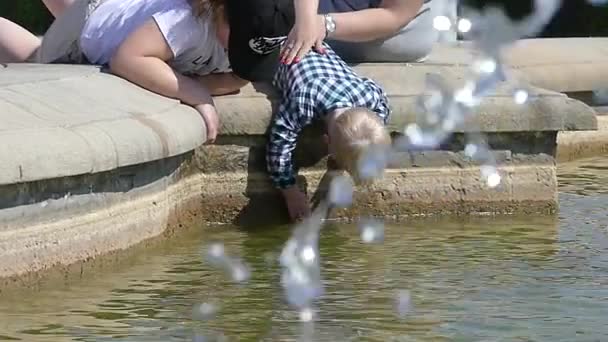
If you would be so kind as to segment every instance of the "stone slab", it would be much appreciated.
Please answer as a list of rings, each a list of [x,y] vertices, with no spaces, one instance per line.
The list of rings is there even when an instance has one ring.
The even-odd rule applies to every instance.
[[[608,116],[598,115],[597,119],[598,123],[598,131],[568,132],[559,132],[557,139],[557,154],[556,158],[558,162],[567,162],[579,159],[606,154],[608,151]]]
[[[595,38],[562,38],[524,39],[505,50],[505,62],[512,71],[517,79],[541,88],[565,93],[570,92],[591,91],[605,88],[608,77],[608,38]],[[428,66],[459,65],[465,66],[469,64],[473,57],[478,56],[471,43],[462,41],[454,44],[443,44],[436,47],[424,64]]]
[[[531,89],[534,98],[527,105],[518,105],[513,101],[509,85],[505,84],[500,90],[486,98],[477,109],[471,125],[456,129],[455,132],[503,132],[596,130],[595,112],[592,108],[581,102],[570,98],[563,94],[536,88]],[[407,124],[417,122],[416,103],[418,97],[424,94],[426,74],[431,73],[438,73],[453,81],[462,80],[467,69],[456,67],[441,67],[423,66],[411,67],[392,64],[367,64],[354,68],[361,74],[376,80],[384,86],[391,102],[392,113],[388,126],[392,131],[401,132]],[[223,135],[261,135],[266,133],[273,113],[273,108],[277,108],[277,95],[266,85],[249,84],[238,94],[224,96],[216,99],[216,104],[222,116],[221,129]]]
[[[204,122],[195,110],[176,101],[154,94],[117,77],[100,72],[99,68],[92,66],[36,65],[16,64],[0,69],[0,157],[0,185],[83,174],[96,173],[174,156],[191,151],[206,140]]]
[[[479,168],[471,166],[466,167],[450,166],[433,168],[389,169],[382,180],[370,187],[360,188],[355,192],[352,206],[347,209],[335,210],[330,217],[345,220],[368,216],[399,218],[423,216],[447,215],[512,214],[553,214],[557,209],[556,177],[555,164],[550,163],[500,165],[498,169],[503,178],[502,184],[494,189],[488,189],[481,178]],[[202,174],[205,179],[201,197],[202,205],[208,208],[201,216],[202,220],[210,222],[230,222],[238,225],[254,227],[271,224],[282,224],[286,222],[286,209],[280,195],[273,189],[264,173],[235,173]],[[325,194],[331,175],[323,171],[313,169],[301,171],[298,184],[307,192],[313,203],[317,203]]]
[[[33,203],[27,203],[8,209],[0,207],[0,290],[6,284],[17,281],[24,285],[33,285],[50,269],[61,269],[76,263],[94,259],[98,256],[126,249],[186,224],[193,224],[194,219],[203,209],[199,204],[200,190],[203,186],[199,178],[189,175],[183,168],[183,162],[189,156],[178,156],[170,162],[160,161],[127,168],[121,172],[112,171],[98,174],[89,178],[80,175],[78,179],[65,178],[59,181],[63,186],[53,186],[43,181],[38,186],[22,187],[18,189],[23,197],[29,197]],[[147,183],[131,182],[122,185],[125,174],[147,179]],[[67,191],[92,184],[90,192]],[[4,199],[6,193],[13,191],[4,186],[0,198]],[[42,200],[41,196],[47,196],[47,200]],[[42,191],[46,186],[48,191]]]

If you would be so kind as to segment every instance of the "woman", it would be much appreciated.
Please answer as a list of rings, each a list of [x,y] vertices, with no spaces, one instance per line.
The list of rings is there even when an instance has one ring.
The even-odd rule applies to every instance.
[[[314,47],[317,52],[323,53],[321,42],[326,40],[339,55],[348,62],[411,62],[422,61],[430,52],[440,35],[433,27],[433,18],[442,12],[442,6],[451,0],[246,0],[226,0],[227,13],[230,29],[229,57],[233,71],[241,77],[250,81],[270,81],[280,62],[289,64],[300,59]],[[262,22],[271,23],[273,29],[269,30]]]
[[[224,17],[215,15],[223,6],[222,0],[77,0],[59,16],[40,43],[34,44],[38,38],[26,31],[9,32],[15,36],[8,37],[0,30],[0,44],[4,43],[4,50],[22,52],[21,56],[13,52],[13,57],[20,57],[19,63],[33,58],[23,53],[34,46],[40,48],[33,60],[40,62],[89,63],[108,66],[111,72],[149,90],[165,96],[178,99],[196,109],[206,122],[208,141],[213,142],[218,134],[219,121],[211,95],[222,95],[236,91],[247,83],[231,73],[226,52],[228,29]],[[25,41],[30,45],[24,46],[13,42]],[[12,40],[12,45],[5,43]]]
[[[294,0],[296,20],[294,26],[282,51],[281,58],[284,63],[291,63],[300,59],[313,47],[320,48],[323,40],[327,38],[330,44],[340,56],[350,62],[415,62],[424,59],[430,52],[439,34],[433,27],[433,19],[437,12],[437,6],[446,0]]]

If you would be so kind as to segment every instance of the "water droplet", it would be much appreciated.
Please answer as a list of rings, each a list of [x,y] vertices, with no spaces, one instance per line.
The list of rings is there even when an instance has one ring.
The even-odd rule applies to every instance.
[[[484,60],[479,60],[475,62],[475,69],[477,72],[489,74],[494,73],[497,69],[497,62],[493,59],[482,59]]]
[[[241,283],[246,281],[250,278],[251,272],[247,265],[237,258],[232,258],[226,254],[224,245],[218,243],[214,243],[207,248],[206,255],[206,259],[209,264],[215,267],[221,268],[230,276],[231,280]]]
[[[499,185],[501,181],[501,177],[498,173],[494,173],[490,175],[489,175],[487,179],[487,183],[489,187],[493,188]]]
[[[528,100],[529,98],[529,94],[526,90],[520,89],[519,89],[515,91],[513,95],[515,103],[521,105],[525,104]]]
[[[468,82],[465,86],[457,90],[454,94],[454,101],[458,103],[462,104],[468,107],[473,107],[477,106],[480,100],[474,96],[475,86],[473,83]]]
[[[398,292],[397,290],[396,301],[396,310],[398,315],[403,318],[404,317],[411,311],[411,295],[409,290],[399,290]]]
[[[235,263],[231,268],[231,276],[232,280],[239,283],[245,282],[250,279],[251,273],[249,269],[246,265],[245,265],[241,263]]]
[[[354,185],[352,181],[349,176],[343,175],[336,176],[331,182],[329,193],[329,202],[335,206],[344,208],[351,205],[353,200]]]
[[[299,317],[301,322],[310,322],[312,321],[314,317],[314,313],[312,309],[308,308],[303,308],[299,313]]]
[[[359,225],[360,234],[361,236],[361,240],[365,243],[380,243],[384,241],[384,224],[380,221],[370,219],[366,219],[361,221]]]
[[[471,30],[472,26],[472,22],[469,19],[465,18],[461,18],[458,22],[457,27],[458,31],[463,33],[467,33]]]
[[[465,155],[471,158],[473,158],[478,151],[479,149],[477,145],[469,143],[470,144],[466,144],[464,151]]]
[[[451,28],[452,24],[451,20],[447,16],[441,15],[440,16],[436,16],[433,21],[433,25],[436,30],[441,31],[449,31]]]
[[[486,182],[489,187],[493,188],[499,185],[501,181],[501,177],[496,168],[496,167],[489,165],[484,165],[480,168],[482,176],[486,181]]]
[[[371,146],[363,155],[358,162],[358,175],[360,179],[367,180],[377,179],[377,178],[381,177],[388,163],[388,151],[380,147]]]
[[[223,245],[219,243],[215,243],[211,245],[210,244],[208,251],[208,255],[213,258],[223,258],[224,256],[225,250]]]
[[[316,253],[313,247],[309,246],[305,246],[301,253],[302,258],[305,263],[310,265],[311,264],[315,262],[316,257]]]
[[[449,132],[453,131],[455,129],[456,125],[456,123],[454,119],[449,117],[447,118],[445,118],[441,126],[444,131]]]
[[[213,319],[216,315],[218,311],[218,306],[214,304],[210,303],[201,303],[203,304],[196,305],[194,308],[193,312],[193,316],[195,319],[202,320],[208,320]]]

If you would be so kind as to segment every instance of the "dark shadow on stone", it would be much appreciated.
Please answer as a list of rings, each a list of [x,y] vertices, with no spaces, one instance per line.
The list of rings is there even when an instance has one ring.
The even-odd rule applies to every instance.
[[[249,147],[248,175],[245,195],[249,200],[247,204],[239,213],[233,222],[237,226],[247,229],[264,227],[270,225],[277,225],[289,223],[289,219],[284,201],[279,190],[273,190],[269,178],[261,180],[260,174],[267,175],[267,171],[258,161],[265,159],[266,146],[262,147]],[[321,165],[326,155],[326,147],[321,138],[315,134],[316,128],[311,126],[307,128],[299,140],[294,155],[294,162],[295,170]],[[311,198],[310,187],[304,176],[297,176],[297,185]]]
[[[259,184],[261,181],[259,175],[267,173],[265,165],[261,166],[260,160],[265,160],[266,145],[262,146],[254,146],[249,148],[249,160],[247,168],[248,175],[245,195],[249,200],[247,204],[238,214],[233,222],[237,226],[247,230],[260,228],[271,225],[289,224],[287,209],[281,194],[278,190],[271,190],[270,179],[266,179],[267,184]],[[322,122],[318,121],[304,129],[299,139],[293,156],[296,173],[302,168],[315,166],[320,163],[327,153],[327,149],[322,138],[324,131]],[[264,95],[271,101],[273,115],[271,119],[273,121],[280,105],[278,95],[270,83],[251,83],[255,90]],[[301,189],[310,196],[308,184],[305,177],[297,176],[297,182]],[[265,137],[267,141],[270,128],[269,124]],[[270,189],[267,191],[259,189]]]
[[[49,200],[59,199],[68,196],[101,193],[124,193],[136,188],[141,188],[173,174],[179,169],[181,165],[192,157],[192,152],[187,154],[141,164],[123,167],[109,171],[90,174],[63,177],[37,181],[4,185],[0,186],[0,210],[23,205],[33,204]]]
[[[246,190],[245,195],[249,200],[247,204],[243,207],[235,218],[233,224],[247,231],[262,228],[266,226],[285,224],[289,222],[286,208],[282,196],[279,191],[265,191],[263,186],[258,185],[261,180],[254,176],[261,173],[254,160],[259,152],[257,147],[251,147],[249,150],[249,157],[250,161],[248,165]],[[266,182],[270,183],[269,178]],[[261,150],[265,151],[265,148]]]

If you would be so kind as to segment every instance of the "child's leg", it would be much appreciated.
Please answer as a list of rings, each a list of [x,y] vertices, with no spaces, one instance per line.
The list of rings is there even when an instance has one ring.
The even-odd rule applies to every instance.
[[[75,0],[42,0],[42,1],[55,18],[56,18],[63,13],[65,9],[71,5]]]
[[[7,63],[26,62],[36,51],[40,46],[42,40],[22,27],[4,18],[0,17],[0,63]]]

